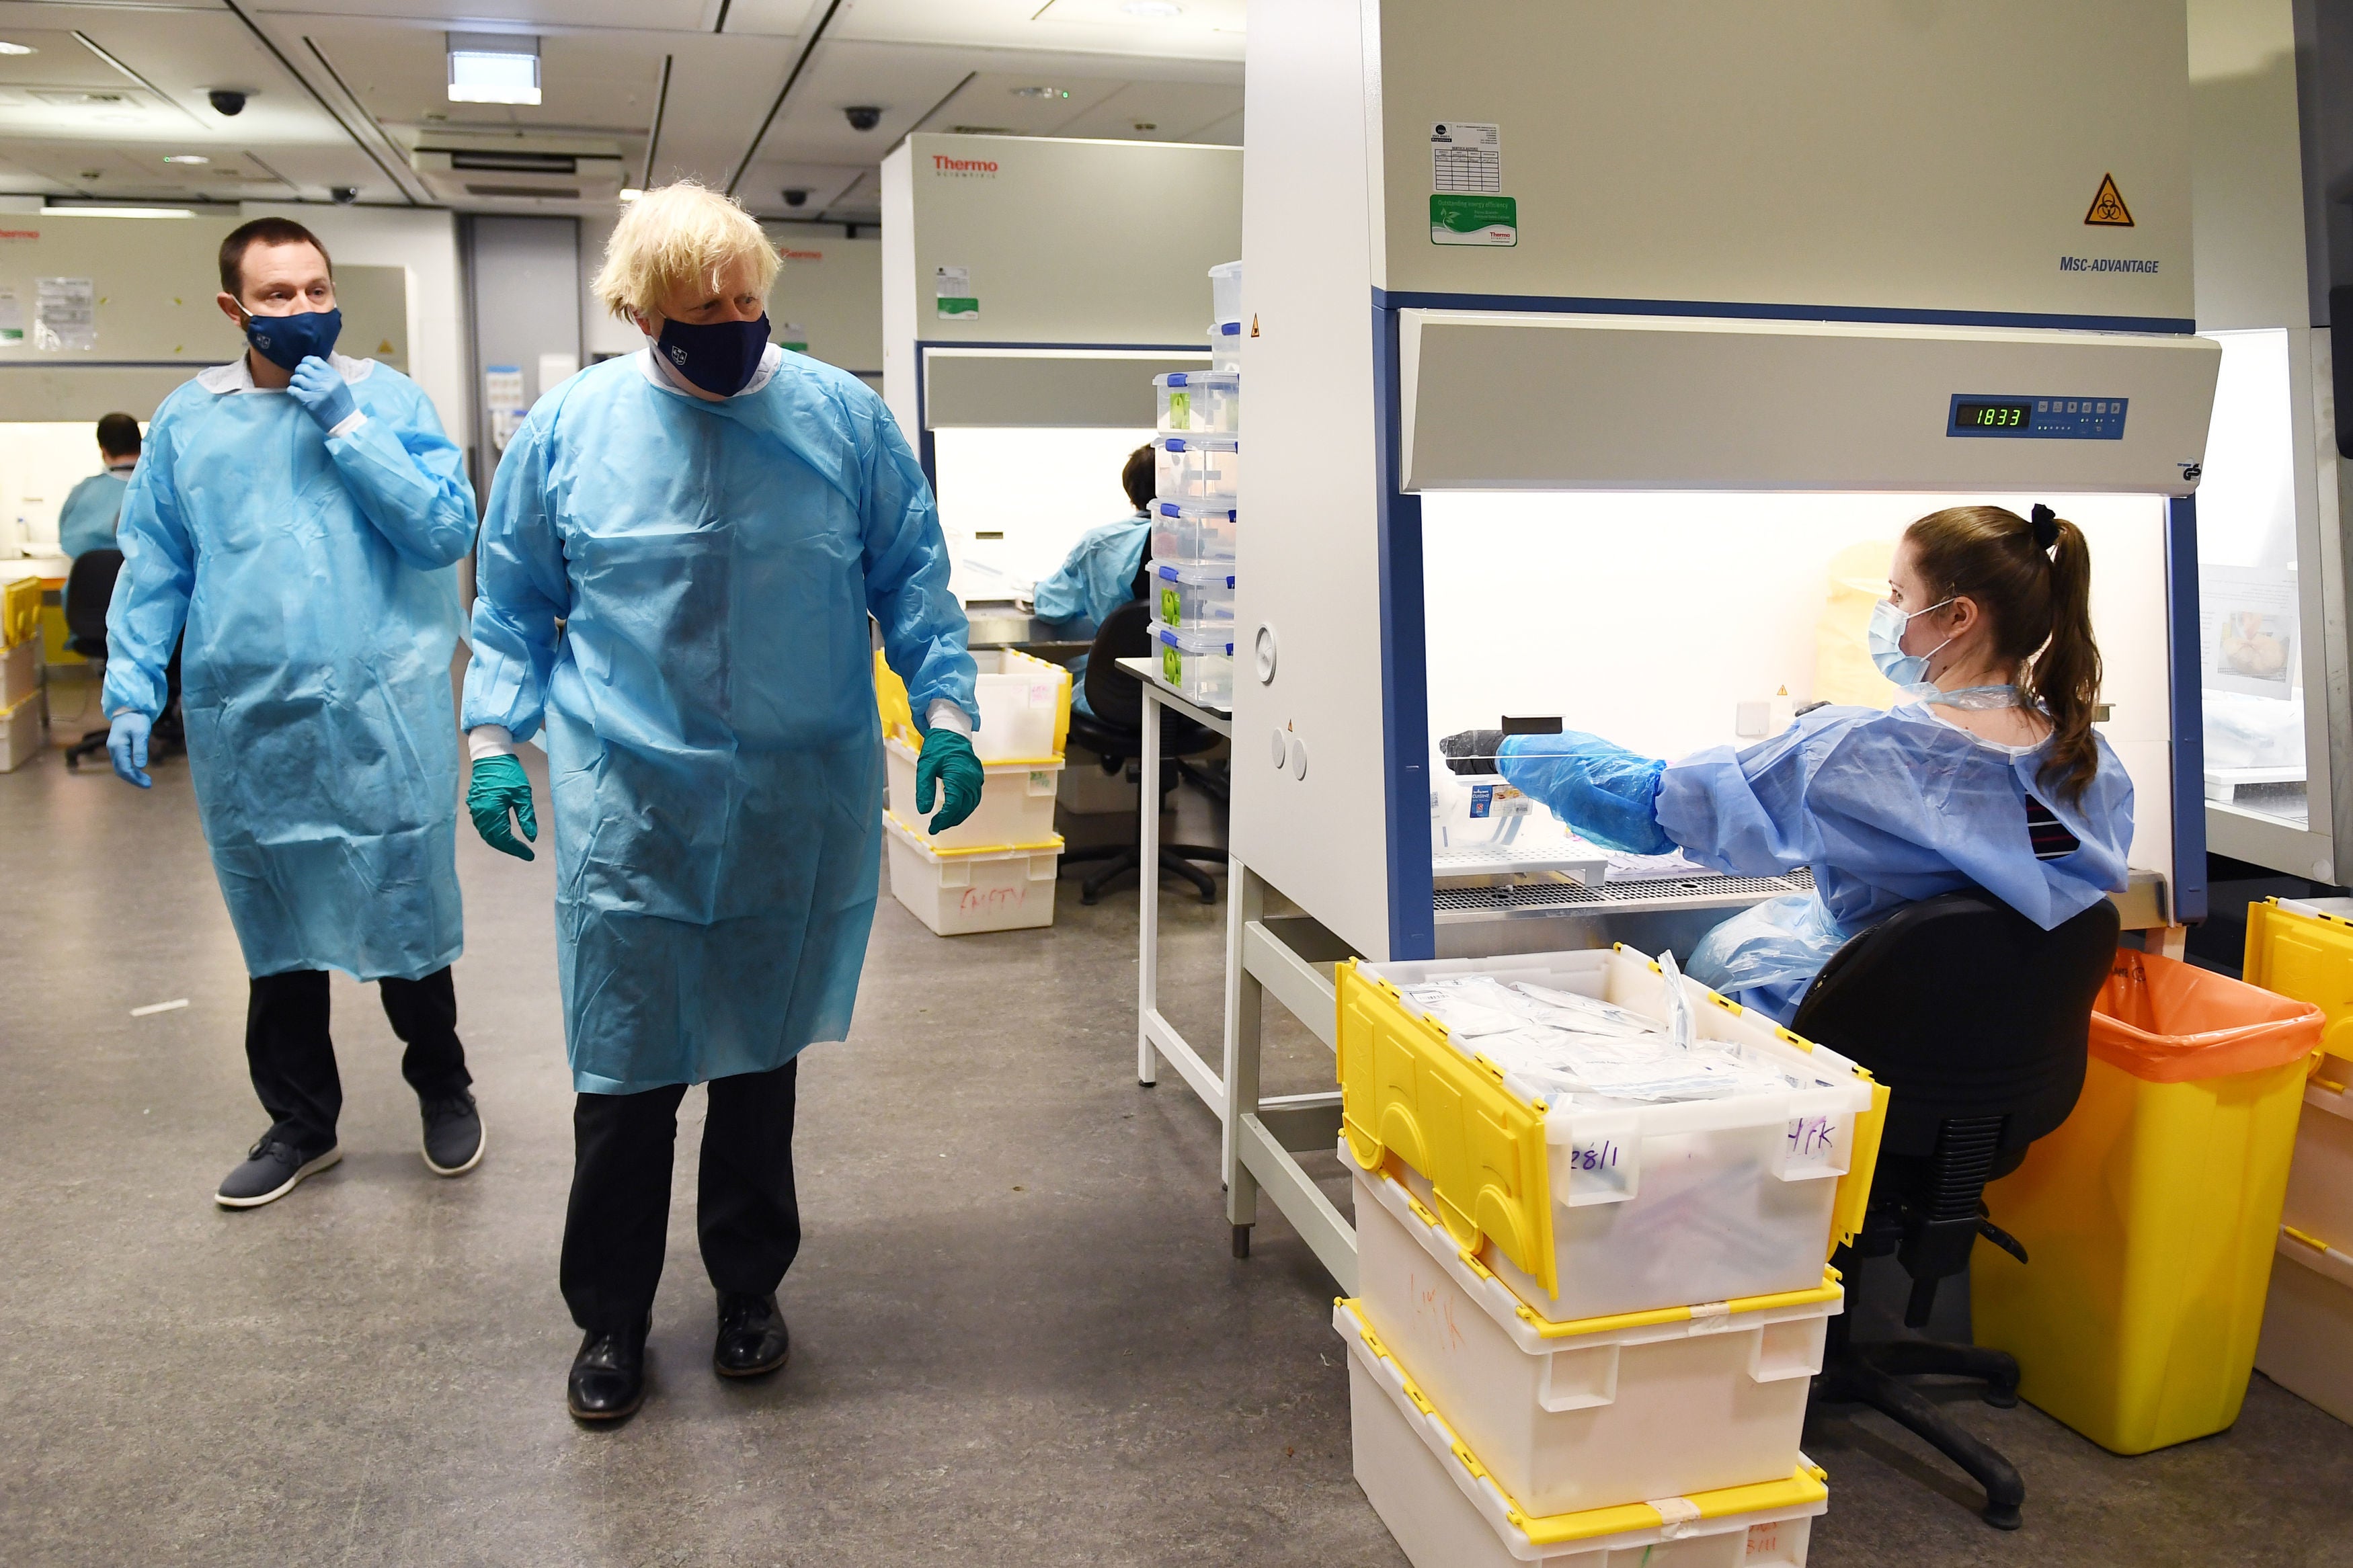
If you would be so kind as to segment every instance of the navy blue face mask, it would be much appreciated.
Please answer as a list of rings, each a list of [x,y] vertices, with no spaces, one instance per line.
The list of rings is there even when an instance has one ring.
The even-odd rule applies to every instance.
[[[328,358],[339,336],[342,320],[339,309],[280,316],[247,315],[246,334],[249,342],[266,359],[290,372],[297,368],[305,357]]]
[[[729,321],[698,324],[666,320],[657,342],[657,352],[692,385],[720,396],[733,396],[748,384],[759,368],[767,345],[770,328],[765,313],[754,321]]]

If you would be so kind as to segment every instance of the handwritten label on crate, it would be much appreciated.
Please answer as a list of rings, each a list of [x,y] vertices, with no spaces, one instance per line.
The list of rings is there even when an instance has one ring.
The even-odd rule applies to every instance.
[[[1640,1171],[1641,1140],[1637,1117],[1623,1113],[1578,1117],[1571,1125],[1567,1141],[1553,1145],[1556,1196],[1570,1206],[1628,1201],[1636,1195]]]
[[[1778,1173],[1785,1180],[1842,1173],[1846,1163],[1842,1146],[1846,1119],[1838,1115],[1816,1114],[1797,1116],[1787,1122],[1783,1144],[1779,1152]]]

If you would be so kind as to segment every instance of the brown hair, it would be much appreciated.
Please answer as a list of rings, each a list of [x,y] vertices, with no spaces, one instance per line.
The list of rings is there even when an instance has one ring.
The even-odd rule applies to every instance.
[[[139,455],[142,449],[142,437],[137,418],[126,413],[115,412],[103,416],[96,423],[97,440],[102,453],[110,457],[132,457]]]
[[[2091,727],[2102,679],[2102,660],[2093,635],[2089,606],[2091,568],[2087,542],[2078,527],[2037,505],[2032,521],[1998,506],[1971,506],[1943,510],[1915,521],[1905,533],[1933,600],[1968,596],[1989,617],[1995,656],[2021,666],[2019,683],[2029,702],[2039,701],[2053,723],[2052,743],[2040,777],[2071,805],[2078,801],[2098,770],[2098,749]]]
[[[1155,497],[1156,481],[1155,447],[1147,442],[1130,454],[1123,468],[1122,483],[1125,493],[1139,512],[1147,512]]]
[[[225,237],[217,255],[221,290],[242,299],[241,262],[248,248],[254,244],[272,246],[307,244],[317,249],[332,277],[332,258],[318,238],[302,225],[280,216],[265,216],[244,223]]]

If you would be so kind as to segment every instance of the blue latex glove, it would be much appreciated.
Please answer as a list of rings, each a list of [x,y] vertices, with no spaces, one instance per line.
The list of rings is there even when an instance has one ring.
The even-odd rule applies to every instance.
[[[330,431],[357,412],[357,405],[347,384],[327,361],[314,355],[304,358],[293,372],[289,391],[323,431]]]
[[[526,838],[535,841],[537,829],[531,786],[520,762],[512,755],[491,755],[474,761],[467,797],[468,810],[481,837],[493,847],[527,861],[536,858],[533,850],[516,840],[508,821],[511,811]]]
[[[125,710],[112,719],[108,742],[108,752],[114,770],[119,777],[143,789],[152,787],[152,779],[143,770],[147,763],[152,719],[137,710]]]
[[[936,726],[928,731],[917,763],[915,807],[919,813],[931,811],[936,796],[942,807],[929,821],[926,831],[935,835],[964,822],[979,805],[986,775],[968,738],[952,730]]]
[[[1640,855],[1666,854],[1678,847],[1659,826],[1656,803],[1666,763],[1644,757],[1588,733],[1565,731],[1557,734],[1515,735],[1501,738],[1495,767],[1506,782],[1535,797],[1583,837],[1605,847]]]

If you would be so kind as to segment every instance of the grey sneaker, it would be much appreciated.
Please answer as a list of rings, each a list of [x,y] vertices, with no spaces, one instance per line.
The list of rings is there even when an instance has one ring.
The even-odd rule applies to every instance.
[[[420,1102],[423,1125],[422,1154],[429,1170],[442,1177],[455,1177],[471,1170],[481,1161],[485,1144],[484,1130],[477,1104],[470,1091],[461,1090],[458,1095]]]
[[[305,1179],[337,1163],[342,1156],[337,1145],[315,1153],[306,1153],[282,1140],[267,1134],[250,1149],[248,1158],[224,1179],[215,1196],[217,1204],[226,1208],[251,1208],[267,1205],[285,1195]]]

